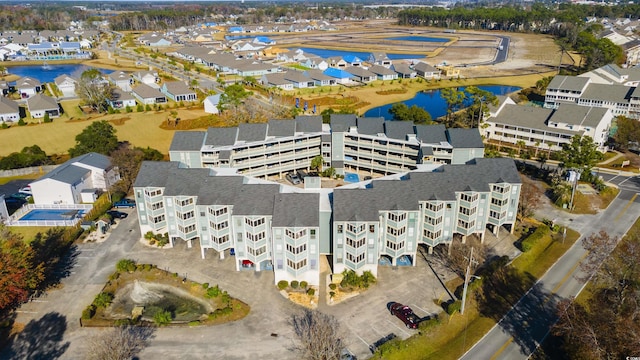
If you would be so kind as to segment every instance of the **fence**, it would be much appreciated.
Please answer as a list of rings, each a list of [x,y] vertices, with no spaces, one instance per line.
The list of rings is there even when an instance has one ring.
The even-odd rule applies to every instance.
[[[60,165],[45,165],[43,166],[36,166],[17,169],[7,170],[0,170],[0,177],[9,177],[26,175],[33,174],[38,174],[43,175],[53,170]]]
[[[84,218],[80,218],[80,217],[68,220],[63,219],[57,220],[21,220],[19,219],[32,210],[40,209],[71,210],[84,210],[84,214],[86,214],[93,208],[93,204],[26,204],[13,213],[6,222],[6,225],[11,226],[74,226]]]

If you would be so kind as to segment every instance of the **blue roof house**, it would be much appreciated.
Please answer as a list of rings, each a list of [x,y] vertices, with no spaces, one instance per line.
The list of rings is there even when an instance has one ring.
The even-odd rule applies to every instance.
[[[350,66],[361,66],[362,64],[362,59],[354,55],[345,55],[344,57],[343,55],[343,60],[347,62]]]
[[[276,42],[268,37],[264,36],[257,36],[253,41],[253,43],[257,44],[268,45],[275,45],[276,43]]]
[[[336,83],[342,84],[346,84],[351,82],[351,77],[352,79],[353,75],[343,70],[335,68],[328,68],[322,73],[328,76],[336,79]]]

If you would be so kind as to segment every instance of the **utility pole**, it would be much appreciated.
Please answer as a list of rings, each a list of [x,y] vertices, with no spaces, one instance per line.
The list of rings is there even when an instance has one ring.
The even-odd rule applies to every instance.
[[[464,314],[468,284],[470,279],[471,264],[474,262],[473,257],[473,247],[471,247],[469,260],[469,264],[466,270],[465,278],[462,297],[461,307],[460,314],[462,315]],[[480,277],[474,276],[475,278],[479,278]]]

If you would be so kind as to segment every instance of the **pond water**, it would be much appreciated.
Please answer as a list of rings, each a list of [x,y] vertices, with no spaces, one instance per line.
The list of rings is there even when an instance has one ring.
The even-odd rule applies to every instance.
[[[399,37],[395,37],[385,38],[388,40],[410,41],[423,42],[430,42],[445,43],[451,41],[451,39],[447,38],[430,37],[420,36],[401,36]]]
[[[431,90],[417,93],[414,98],[402,102],[409,107],[416,105],[427,111],[433,119],[446,115],[447,107],[446,103],[439,93],[442,91],[438,90]],[[488,91],[496,95],[506,95],[516,91],[519,91],[521,88],[513,86],[495,85],[490,85],[488,86],[479,86],[477,87],[483,90]],[[388,112],[393,104],[388,104],[368,110],[364,115],[366,117],[383,117],[388,120],[390,120],[394,117]]]
[[[169,285],[141,282],[136,280],[133,284],[129,284],[117,292],[111,308],[111,313],[116,317],[130,317],[132,311],[135,306],[144,306],[143,318],[151,321],[156,313],[162,311],[170,311],[173,316],[173,321],[187,322],[197,320],[204,314],[207,314],[212,311],[211,306],[176,288]]]
[[[53,82],[55,78],[63,74],[70,75],[79,75],[86,70],[87,70],[93,67],[80,64],[49,64],[45,65],[37,65],[15,66],[7,66],[7,73],[18,75],[22,77],[28,76],[36,79],[43,83],[48,83]],[[109,73],[112,71],[100,69],[102,73]]]
[[[314,54],[323,58],[338,56],[354,55],[358,57],[363,60],[367,60],[371,54],[371,52],[349,51],[338,50],[330,49],[323,49],[313,48],[302,47],[298,48],[291,48],[288,50],[293,50],[300,49],[307,53]],[[386,53],[389,58],[393,60],[402,59],[420,59],[427,57],[423,54],[406,54],[390,53]]]

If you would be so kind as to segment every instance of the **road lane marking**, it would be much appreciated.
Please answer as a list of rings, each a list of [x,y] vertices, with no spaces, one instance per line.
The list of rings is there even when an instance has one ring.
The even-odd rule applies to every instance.
[[[638,193],[635,193],[624,208],[622,210],[616,217],[613,222],[617,222],[621,217],[628,209],[631,206],[638,195]]]
[[[490,360],[494,360],[513,342],[514,338],[512,337],[510,337],[494,354],[490,359]]]
[[[552,290],[552,294],[555,294],[560,287],[564,284],[573,273],[583,260],[587,257],[589,253],[585,252],[581,257],[565,275],[561,280]]]

